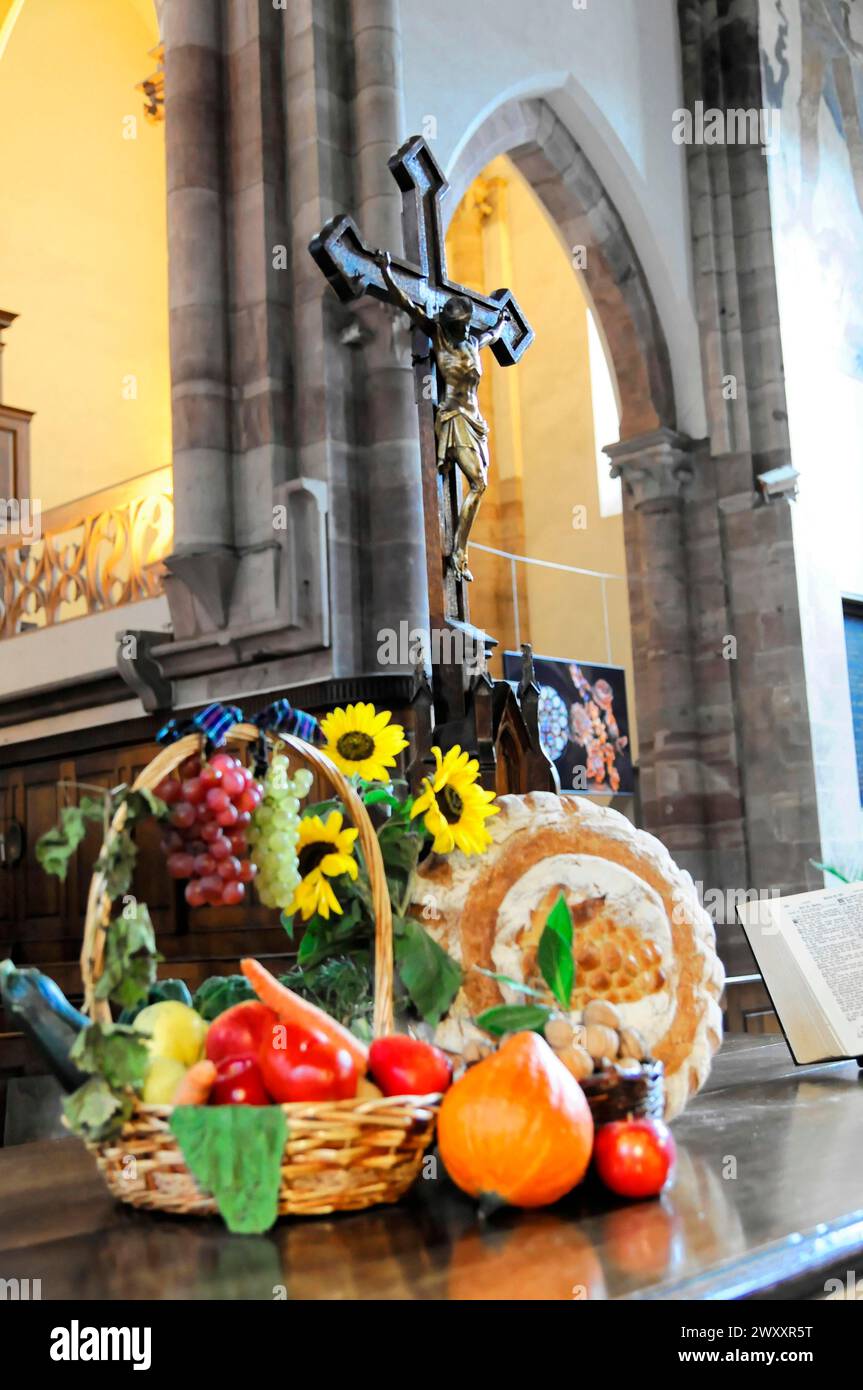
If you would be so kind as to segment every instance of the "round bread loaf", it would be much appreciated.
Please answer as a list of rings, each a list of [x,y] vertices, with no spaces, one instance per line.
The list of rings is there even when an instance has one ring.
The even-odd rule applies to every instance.
[[[526,1003],[526,996],[480,972],[477,966],[539,990],[554,1004],[537,964],[537,948],[549,912],[562,893],[572,912],[576,979],[569,1006],[575,1013],[597,998],[615,1005],[623,1029],[635,1029],[666,1070],[666,1115],[675,1116],[705,1081],[723,1030],[719,1001],[725,975],[716,953],[713,923],[700,904],[690,875],[675,865],[664,845],[616,812],[581,798],[540,792],[499,798],[500,813],[487,823],[493,843],[483,856],[431,856],[419,869],[413,909],[427,930],[463,967],[463,986],[435,1033],[438,1044],[459,1053],[469,1041],[488,1037],[471,1022],[480,1012],[505,1002]]]

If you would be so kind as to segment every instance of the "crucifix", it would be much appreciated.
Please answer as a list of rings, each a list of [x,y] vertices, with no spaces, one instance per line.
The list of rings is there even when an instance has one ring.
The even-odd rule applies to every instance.
[[[448,280],[440,202],[450,187],[424,138],[416,136],[406,141],[387,163],[401,191],[405,260],[366,246],[352,217],[342,214],[332,218],[310,244],[310,252],[341,301],[347,303],[368,294],[408,313],[414,330],[413,355],[419,424],[424,522],[431,629],[439,632],[454,631],[474,641],[485,636],[470,627],[466,585],[473,579],[468,566],[467,541],[487,483],[489,460],[486,424],[479,410],[476,389],[481,374],[480,351],[488,345],[501,366],[514,366],[535,337],[510,290],[496,290],[489,298]],[[432,675],[437,720],[454,723],[465,716],[467,691],[464,659],[453,658],[436,663]],[[460,499],[459,476],[468,484],[464,502]]]

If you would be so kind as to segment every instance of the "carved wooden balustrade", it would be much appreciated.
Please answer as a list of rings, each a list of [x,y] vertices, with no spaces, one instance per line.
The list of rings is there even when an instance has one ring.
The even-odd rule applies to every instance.
[[[29,525],[16,528],[0,514],[0,639],[8,638],[159,595],[162,591],[163,561],[171,548],[173,532],[172,470],[167,467],[26,519]],[[41,525],[30,529],[34,519]]]

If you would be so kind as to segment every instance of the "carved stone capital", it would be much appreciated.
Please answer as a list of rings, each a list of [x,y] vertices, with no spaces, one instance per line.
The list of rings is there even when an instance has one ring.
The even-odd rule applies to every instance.
[[[602,450],[610,459],[612,477],[620,477],[625,493],[636,510],[653,503],[680,499],[686,486],[694,476],[693,452],[695,445],[691,439],[665,427],[606,447]]]

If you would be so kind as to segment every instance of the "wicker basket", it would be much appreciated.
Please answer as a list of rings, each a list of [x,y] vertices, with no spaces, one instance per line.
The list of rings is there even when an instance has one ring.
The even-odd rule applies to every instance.
[[[641,1074],[634,1077],[624,1077],[614,1068],[598,1072],[580,1083],[589,1104],[596,1126],[632,1117],[662,1119],[665,1101],[664,1068],[662,1062],[650,1061],[642,1064]]]
[[[288,1124],[278,1201],[279,1215],[315,1215],[357,1210],[399,1199],[414,1181],[433,1136],[440,1095],[282,1105]],[[169,1125],[172,1107],[137,1103],[131,1118],[117,1139],[88,1145],[112,1194],[131,1205],[175,1214],[213,1215],[218,1208],[211,1197],[201,1192],[186,1165]],[[343,802],[356,830],[370,879],[375,913],[375,989],[373,1030],[376,1037],[393,1032],[393,965],[391,905],[377,837],[361,799],[331,761],[315,748],[289,735],[271,740],[324,779]],[[106,931],[110,921],[111,904],[102,874],[96,872],[90,885],[81,962],[86,1011],[92,1019],[110,1020],[109,1004],[95,997],[95,986],[102,972]],[[134,790],[153,789],[185,760],[201,751],[201,736],[194,734],[182,738],[159,753],[137,779]],[[243,746],[256,742],[260,733],[253,725],[235,724],[228,736],[228,745]],[[109,830],[109,839],[122,831],[127,812],[121,804]]]

